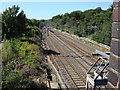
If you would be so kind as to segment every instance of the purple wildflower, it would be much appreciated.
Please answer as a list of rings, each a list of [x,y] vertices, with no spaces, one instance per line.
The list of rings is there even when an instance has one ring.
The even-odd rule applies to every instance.
[[[20,65],[21,64],[17,64],[16,67],[19,67]]]
[[[27,88],[31,88],[30,84]]]
[[[30,71],[30,75],[34,75],[34,72]]]
[[[19,59],[23,59],[23,57],[19,57]]]
[[[23,65],[23,69],[29,69],[29,67],[25,65],[24,67]]]
[[[23,66],[26,65],[28,64],[23,64]]]
[[[26,65],[24,65],[20,71],[29,71],[30,69],[30,67]]]

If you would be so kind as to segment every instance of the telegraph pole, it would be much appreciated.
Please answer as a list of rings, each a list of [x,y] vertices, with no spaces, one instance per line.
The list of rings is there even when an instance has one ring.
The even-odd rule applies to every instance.
[[[113,89],[111,90],[116,89],[120,89],[120,0],[114,0],[113,5],[113,15],[112,20],[113,18],[112,27],[112,34],[111,47],[110,52],[111,50],[110,58],[110,62],[109,62],[110,64],[108,78],[108,82],[109,80],[108,84],[108,88],[112,89],[111,88]]]

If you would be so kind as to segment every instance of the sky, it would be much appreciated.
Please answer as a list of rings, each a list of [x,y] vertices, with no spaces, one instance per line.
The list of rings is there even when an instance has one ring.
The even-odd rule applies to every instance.
[[[50,19],[54,16],[59,14],[70,13],[73,11],[79,10],[84,11],[90,9],[94,9],[98,7],[100,7],[104,10],[108,9],[112,3],[113,2],[2,2],[1,4],[0,2],[0,6],[3,6],[0,8],[0,12],[3,12],[6,8],[11,7],[14,5],[18,5],[20,8],[20,10],[23,10],[27,17],[31,19],[33,18],[36,19]]]

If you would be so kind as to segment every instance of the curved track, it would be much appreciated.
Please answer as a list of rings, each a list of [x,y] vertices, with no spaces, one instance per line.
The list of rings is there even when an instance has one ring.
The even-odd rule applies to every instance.
[[[68,88],[85,88],[86,76],[86,74],[92,63],[93,64],[95,62],[96,58],[91,55],[92,51],[93,53],[95,49],[87,45],[86,45],[78,40],[70,38],[71,37],[66,36],[63,34],[57,31],[51,31],[53,32],[49,32],[49,36],[46,36],[46,38],[47,48],[48,46],[50,50],[54,51],[54,54],[52,54],[52,58],[53,58],[55,63],[57,64],[54,64],[58,66],[56,66],[59,70],[59,74],[60,72],[62,79],[63,77],[63,80]]]

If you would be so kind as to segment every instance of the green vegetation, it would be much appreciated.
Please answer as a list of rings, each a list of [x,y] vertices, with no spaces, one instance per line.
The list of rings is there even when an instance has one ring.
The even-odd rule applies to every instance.
[[[0,36],[2,33],[2,14],[0,12]]]
[[[39,67],[37,63],[37,62],[41,62],[42,60],[42,58],[40,56],[41,53],[39,49],[39,46],[38,46],[34,44],[32,44],[28,42],[23,42],[18,39],[14,39],[10,40],[7,40],[4,42],[3,51],[2,50],[3,56],[3,75],[2,73],[3,77],[2,76],[3,80],[3,88],[11,88],[9,89],[16,88],[39,88],[42,86],[40,85],[36,85],[32,86],[33,83],[34,85],[34,82],[32,80],[33,77],[37,75],[36,71],[35,73],[36,68],[38,68]]]
[[[53,17],[50,21],[53,23],[53,27],[58,28],[56,29],[61,29],[63,31],[77,35],[81,37],[88,37],[96,41],[103,43],[107,45],[110,45],[111,37],[110,38],[111,34],[112,18],[111,19],[112,15],[112,7],[108,8],[110,9],[104,10],[103,10],[99,7],[95,9],[93,9],[87,10],[83,12],[81,11],[74,11],[70,13],[66,13],[62,15],[58,15]]]
[[[2,37],[3,41],[2,54],[2,60],[3,58],[2,65],[2,70],[3,68],[2,75],[2,88],[8,88],[12,90],[16,88],[46,88],[46,86],[43,82],[42,80],[38,83],[33,82],[34,77],[39,75],[40,77],[44,72],[46,70],[44,69],[48,67],[44,65],[45,63],[44,57],[42,51],[41,43],[41,39],[40,28],[43,28],[44,25],[51,25],[56,28],[77,35],[81,37],[87,37],[110,46],[111,34],[111,26],[112,20],[111,22],[112,11],[112,7],[106,10],[103,10],[99,7],[95,9],[92,9],[84,11],[85,12],[79,11],[75,11],[71,13],[66,13],[62,15],[58,15],[53,17],[52,19],[48,21],[42,20],[41,21],[34,19],[28,19],[25,14],[24,11],[19,11],[21,7],[15,6],[12,7],[7,9],[1,14],[0,12],[0,23],[2,23]],[[37,73],[40,72],[42,73]]]
[[[2,60],[3,58],[2,65],[2,88],[4,89],[9,88],[9,90],[12,90],[16,88],[47,88],[45,84],[44,84],[42,80],[38,83],[36,83],[33,81],[34,77],[39,76],[37,75],[42,76],[40,75],[44,74],[45,69],[44,66],[45,60],[42,51],[40,33],[39,35],[40,30],[38,27],[40,22],[38,21],[40,20],[31,19],[27,19],[23,11],[20,12],[19,9],[21,9],[17,6],[13,6],[12,8],[9,8],[5,10],[2,14],[3,18],[2,19],[2,35],[3,39],[2,56]],[[37,73],[40,72],[42,73]],[[40,68],[42,69],[39,69]]]
[[[13,38],[17,38],[21,36],[22,36],[23,33],[26,32],[26,24],[27,20],[25,15],[23,11],[19,12],[19,9],[21,9],[17,6],[12,6],[14,7],[5,10],[2,15],[2,26],[3,30],[2,28],[3,32],[2,30],[3,36],[3,38],[5,34],[6,36],[6,38],[9,39]]]

